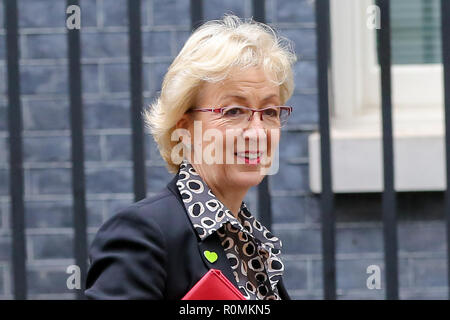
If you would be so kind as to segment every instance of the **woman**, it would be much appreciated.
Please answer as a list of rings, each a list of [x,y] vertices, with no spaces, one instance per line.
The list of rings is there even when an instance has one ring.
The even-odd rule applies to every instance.
[[[170,172],[177,173],[167,187],[158,194],[138,202],[123,210],[101,226],[90,248],[90,264],[85,293],[91,299],[181,299],[211,268],[218,269],[250,300],[290,299],[282,282],[284,266],[280,258],[281,241],[257,221],[243,201],[248,190],[261,182],[268,169],[273,168],[281,128],[286,122],[293,108],[283,106],[293,93],[292,65],[296,59],[287,40],[281,39],[269,26],[251,21],[244,22],[235,16],[225,16],[223,20],[207,22],[193,33],[169,68],[164,80],[160,96],[150,107],[144,116]]]

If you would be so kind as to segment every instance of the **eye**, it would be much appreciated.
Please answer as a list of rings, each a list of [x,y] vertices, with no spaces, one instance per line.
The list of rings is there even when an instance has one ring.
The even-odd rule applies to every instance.
[[[269,108],[265,110],[264,109],[264,114],[265,116],[274,117],[278,117],[278,109],[276,108]]]
[[[242,108],[238,107],[232,107],[225,109],[223,115],[225,116],[232,117],[241,115],[245,112],[244,111]]]

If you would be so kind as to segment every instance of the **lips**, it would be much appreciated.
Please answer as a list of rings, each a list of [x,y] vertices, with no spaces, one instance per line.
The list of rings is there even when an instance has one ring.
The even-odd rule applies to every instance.
[[[260,163],[263,152],[251,152],[248,151],[244,152],[239,152],[235,153],[235,156],[244,160],[246,164],[258,164]]]

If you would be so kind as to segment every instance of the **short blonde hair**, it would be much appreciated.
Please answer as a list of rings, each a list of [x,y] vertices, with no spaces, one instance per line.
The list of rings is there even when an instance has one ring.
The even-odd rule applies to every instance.
[[[205,23],[192,34],[170,66],[164,78],[160,95],[144,112],[144,118],[146,125],[157,144],[162,158],[166,161],[169,172],[176,173],[178,169],[178,164],[173,163],[171,157],[171,150],[179,141],[171,141],[171,135],[178,121],[193,104],[202,82],[218,82],[225,79],[233,67],[245,68],[250,67],[262,66],[265,73],[271,75],[270,79],[280,86],[280,97],[283,104],[291,97],[294,89],[292,66],[296,59],[291,42],[287,39],[278,35],[270,26],[257,22],[252,19],[245,21],[234,15],[225,15],[222,20],[212,20]]]

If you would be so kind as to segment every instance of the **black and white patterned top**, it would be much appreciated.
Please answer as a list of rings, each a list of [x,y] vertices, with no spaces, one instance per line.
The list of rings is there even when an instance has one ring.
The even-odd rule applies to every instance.
[[[269,230],[256,220],[247,208],[243,201],[237,218],[217,198],[188,161],[184,159],[180,165],[177,185],[190,219],[201,240],[216,232],[221,240],[223,248],[233,270],[233,274],[238,284],[238,288],[247,300],[264,300],[269,299],[280,300],[276,286],[284,270],[284,266],[279,257],[282,245],[281,240],[271,234]]]

